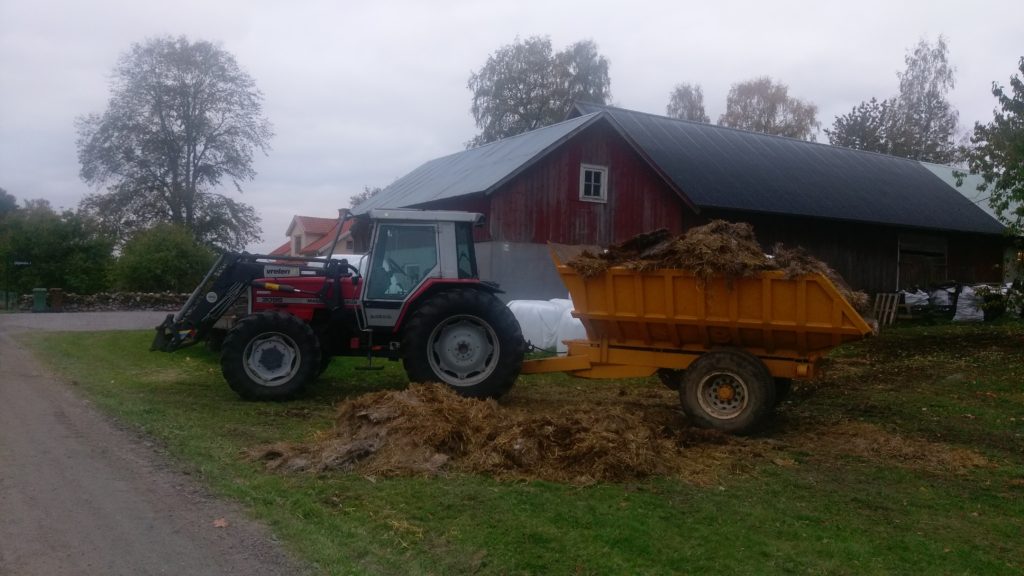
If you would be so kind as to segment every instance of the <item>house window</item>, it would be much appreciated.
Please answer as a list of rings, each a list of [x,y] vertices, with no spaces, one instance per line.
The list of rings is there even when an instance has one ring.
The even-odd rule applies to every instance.
[[[301,241],[301,237],[302,236],[298,235],[293,237],[293,245],[292,256],[299,255],[302,247]]]
[[[607,202],[608,168],[603,166],[589,165],[581,164],[580,187],[580,199],[585,201],[602,202]]]

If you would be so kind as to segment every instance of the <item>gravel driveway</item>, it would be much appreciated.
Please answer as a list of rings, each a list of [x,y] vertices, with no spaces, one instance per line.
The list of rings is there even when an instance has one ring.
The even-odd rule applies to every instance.
[[[209,496],[199,484],[178,470],[153,444],[118,426],[100,414],[68,384],[51,374],[12,338],[12,334],[35,330],[70,330],[151,329],[167,315],[161,312],[58,313],[54,314],[0,314],[0,575],[283,575],[307,572],[285,553],[265,527],[249,519],[242,507]]]
[[[168,312],[141,311],[131,311],[127,312],[86,312],[64,313],[32,313],[0,314],[0,332],[16,332],[28,330],[57,331],[87,331],[152,329],[163,321]]]

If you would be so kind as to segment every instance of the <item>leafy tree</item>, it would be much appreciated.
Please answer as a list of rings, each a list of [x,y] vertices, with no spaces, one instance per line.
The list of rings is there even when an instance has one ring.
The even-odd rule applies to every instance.
[[[4,266],[0,277],[15,290],[24,293],[33,288],[60,288],[70,292],[88,294],[106,289],[113,241],[104,235],[95,220],[80,212],[65,211],[61,214],[56,213],[46,200],[29,200],[23,207],[11,212],[0,221],[0,266]],[[14,262],[28,262],[28,266],[14,266]]]
[[[958,113],[946,98],[946,94],[955,87],[955,69],[948,63],[948,46],[941,35],[934,46],[923,40],[905,58],[907,69],[899,74],[900,92],[895,101],[893,119],[888,129],[893,155],[946,164],[954,162],[958,152],[955,140],[958,123]]]
[[[699,84],[682,83],[675,86],[670,95],[670,99],[666,109],[666,115],[670,117],[704,123],[709,123],[710,119],[705,112],[703,90]]]
[[[1017,62],[1021,75],[1010,76],[1010,91],[994,82],[992,92],[999,102],[992,121],[986,124],[976,123],[971,140],[973,146],[968,155],[968,163],[972,172],[980,174],[984,180],[979,189],[990,193],[989,202],[1000,218],[1018,236],[1024,234],[1024,78],[1024,56]]]
[[[597,44],[590,40],[576,42],[555,55],[555,71],[557,83],[556,95],[561,102],[562,114],[555,121],[561,121],[570,110],[575,101],[604,104],[610,99],[609,61],[598,52]]]
[[[724,126],[812,141],[815,141],[815,131],[820,125],[816,118],[817,105],[788,96],[788,86],[781,83],[775,83],[770,77],[762,77],[735,84],[731,88],[727,98],[726,112],[720,116],[718,123]]]
[[[81,207],[98,218],[121,240],[163,221],[186,227],[200,242],[236,250],[259,238],[259,218],[253,208],[215,190],[226,179],[241,193],[241,183],[256,176],[252,165],[254,149],[266,153],[273,130],[262,114],[262,94],[232,55],[212,43],[181,38],[155,38],[132,46],[115,67],[107,110],[101,115],[93,113],[78,120],[78,153],[83,181],[95,186],[107,185],[106,192],[88,195]]]
[[[17,200],[14,196],[10,194],[4,189],[0,187],[0,218],[3,218],[7,214],[17,209]]]
[[[824,130],[832,145],[855,149],[887,153],[888,149],[887,140],[887,126],[891,119],[894,100],[879,101],[873,97],[870,101],[863,102],[853,108],[850,113],[836,117],[832,128]]]
[[[609,61],[597,52],[597,44],[588,40],[578,42],[557,53],[553,53],[550,38],[535,36],[503,46],[490,56],[484,66],[477,72],[472,72],[467,85],[473,94],[471,110],[480,133],[468,143],[471,148],[502,138],[522,133],[564,120],[575,100],[604,104],[610,97],[610,80],[608,74]]]
[[[381,192],[384,188],[380,187],[376,187],[364,186],[364,190],[357,194],[350,196],[350,208],[354,208],[365,201]]]
[[[214,255],[208,248],[196,242],[188,230],[176,225],[164,223],[147,230],[139,232],[126,242],[113,270],[113,278],[118,288],[125,290],[151,292],[188,292],[194,289],[213,263]]]
[[[825,129],[831,144],[944,164],[955,163],[961,153],[955,141],[958,127],[958,114],[945,96],[955,85],[955,71],[948,61],[948,46],[941,35],[933,46],[923,39],[905,56],[906,70],[899,73],[900,90],[897,96],[880,101],[874,98],[853,108],[850,113],[836,117],[831,129]]]

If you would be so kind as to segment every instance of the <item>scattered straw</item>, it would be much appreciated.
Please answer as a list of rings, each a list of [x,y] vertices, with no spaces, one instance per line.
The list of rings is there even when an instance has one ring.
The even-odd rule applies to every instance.
[[[975,468],[992,467],[992,463],[982,455],[968,449],[946,445],[887,431],[878,426],[864,422],[844,421],[810,433],[806,431],[786,437],[786,442],[817,457],[833,458],[838,454],[853,456],[875,463],[892,464],[907,468],[961,474]]]

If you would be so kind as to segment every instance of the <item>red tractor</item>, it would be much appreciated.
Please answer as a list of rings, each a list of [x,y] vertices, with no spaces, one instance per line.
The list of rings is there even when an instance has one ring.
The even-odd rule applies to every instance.
[[[410,381],[442,381],[466,397],[499,397],[510,388],[520,371],[526,345],[515,317],[497,297],[498,285],[479,280],[473,241],[473,227],[482,221],[481,214],[447,211],[371,210],[368,215],[370,251],[355,265],[346,259],[321,259],[228,253],[221,256],[182,308],[158,327],[152,350],[173,351],[205,340],[220,341],[222,373],[232,389],[246,400],[281,400],[293,397],[325,370],[332,356],[366,356],[371,363],[375,355],[402,360]],[[247,292],[247,309],[228,323],[229,313]]]

